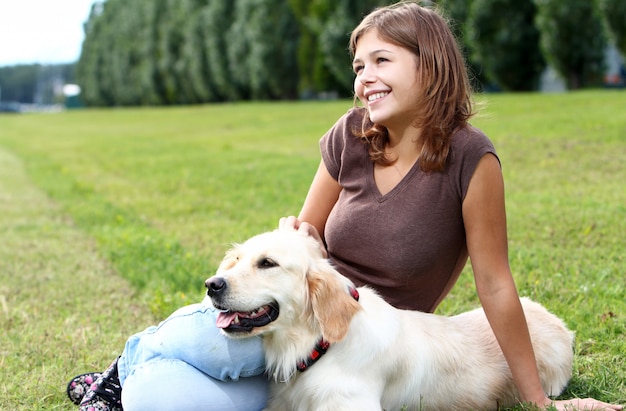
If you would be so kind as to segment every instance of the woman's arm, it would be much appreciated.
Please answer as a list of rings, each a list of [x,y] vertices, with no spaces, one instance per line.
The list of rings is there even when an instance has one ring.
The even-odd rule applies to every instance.
[[[531,402],[543,407],[554,404],[559,410],[574,406],[580,409],[599,409],[622,410],[622,406],[614,406],[591,399],[569,400],[553,402],[546,396],[541,385],[534,353],[525,318],[511,272],[508,259],[508,247],[503,180],[500,165],[495,156],[487,153],[480,161],[472,178],[463,205],[463,215],[467,238],[467,244],[479,298],[492,328],[510,368],[522,401]]]
[[[323,236],[325,226],[327,219],[339,196],[341,190],[341,186],[329,173],[322,160],[313,180],[298,218],[299,220],[313,225],[320,235]]]
[[[310,187],[304,203],[298,218],[293,217],[281,218],[279,225],[282,227],[286,226],[305,231],[319,241],[325,253],[325,250],[323,238],[324,228],[329,215],[337,200],[342,189],[338,182],[330,175],[322,160],[321,161]]]
[[[504,197],[504,186],[500,166],[495,156],[487,154],[480,161],[471,180],[463,206],[463,215],[467,239],[467,245],[474,274],[478,294],[488,319],[511,370],[522,400],[543,403],[545,395],[541,386],[527,326],[508,262],[507,230]]]

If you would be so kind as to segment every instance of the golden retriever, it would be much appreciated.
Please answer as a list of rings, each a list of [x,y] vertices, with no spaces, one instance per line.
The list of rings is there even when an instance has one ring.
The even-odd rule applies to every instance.
[[[262,336],[268,373],[274,377],[267,410],[286,410],[336,411],[343,410],[492,410],[515,404],[519,397],[506,362],[481,308],[451,317],[397,309],[388,304],[370,288],[362,287],[355,292],[351,282],[337,272],[323,256],[317,242],[313,238],[294,230],[284,229],[258,235],[233,248],[227,253],[216,274],[206,281],[207,293],[215,307],[224,311],[218,316],[217,325],[230,337]],[[550,395],[559,395],[571,377],[573,335],[560,320],[539,304],[524,298],[522,302],[534,348],[543,388]]]

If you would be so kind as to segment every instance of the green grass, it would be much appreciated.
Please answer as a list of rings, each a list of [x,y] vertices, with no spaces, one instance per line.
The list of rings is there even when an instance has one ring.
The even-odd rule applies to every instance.
[[[1,223],[7,229],[0,248],[0,306],[4,311],[0,321],[0,342],[2,367],[0,409],[73,409],[64,402],[61,383],[74,374],[94,367],[101,368],[122,348],[125,337],[179,306],[202,298],[204,279],[212,274],[229,244],[275,227],[280,216],[297,214],[319,161],[318,139],[352,103],[343,101],[320,103],[244,103],[193,107],[75,111],[51,115],[0,116]],[[511,265],[521,294],[536,299],[563,318],[577,334],[575,370],[565,396],[590,396],[626,404],[625,366],[626,338],[626,286],[624,248],[626,241],[626,109],[626,94],[621,91],[590,91],[566,94],[510,94],[480,96],[484,106],[473,122],[492,138],[501,159],[506,182]],[[438,312],[455,313],[478,304],[469,267]],[[32,311],[50,318],[43,322]]]
[[[0,395],[0,410],[73,410],[77,409],[64,397],[64,386],[69,377],[86,370],[98,370],[118,354],[127,337],[156,319],[134,289],[123,279],[115,273],[110,263],[97,252],[95,242],[73,223],[58,205],[53,202],[29,180],[19,159],[0,147],[0,270]]]

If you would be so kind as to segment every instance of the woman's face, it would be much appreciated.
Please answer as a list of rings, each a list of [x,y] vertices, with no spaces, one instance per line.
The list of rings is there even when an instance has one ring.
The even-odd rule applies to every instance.
[[[353,66],[356,77],[354,83],[354,91],[361,102],[368,110],[371,121],[383,125],[391,132],[395,129],[410,127],[418,102],[418,94],[417,61],[415,55],[406,49],[383,40],[379,37],[376,29],[370,29],[361,36],[356,45]]]

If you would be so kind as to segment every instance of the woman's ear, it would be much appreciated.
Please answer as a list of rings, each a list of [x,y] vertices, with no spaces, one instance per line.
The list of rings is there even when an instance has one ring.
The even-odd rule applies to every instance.
[[[348,292],[345,281],[339,275],[330,265],[326,263],[316,268],[308,273],[307,277],[310,299],[314,317],[321,329],[324,339],[331,343],[337,342],[343,339],[348,331],[350,323],[353,317],[361,308],[358,302]]]

